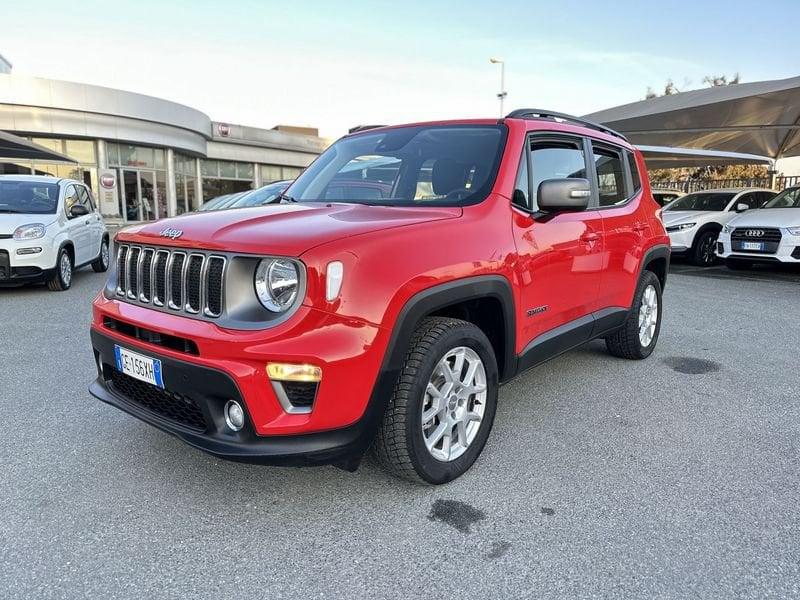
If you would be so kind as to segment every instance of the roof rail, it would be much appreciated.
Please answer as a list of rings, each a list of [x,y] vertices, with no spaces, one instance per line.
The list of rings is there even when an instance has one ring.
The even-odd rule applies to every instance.
[[[348,134],[351,134],[359,132],[377,128],[386,127],[386,125],[359,125],[354,127],[353,127],[348,130]]]
[[[508,114],[505,118],[535,119],[558,120],[575,124],[608,134],[622,139],[627,141],[626,137],[620,133],[603,125],[574,116],[547,110],[531,108],[524,108],[515,110]]]

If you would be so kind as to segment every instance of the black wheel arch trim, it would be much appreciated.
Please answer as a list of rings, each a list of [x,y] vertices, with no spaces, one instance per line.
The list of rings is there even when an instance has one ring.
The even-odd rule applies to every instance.
[[[640,262],[638,274],[637,283],[641,278],[646,266],[654,260],[663,258],[666,262],[665,270],[663,278],[661,281],[662,292],[666,285],[667,278],[669,271],[671,253],[671,249],[669,245],[663,244],[658,244],[647,249],[644,254]]]

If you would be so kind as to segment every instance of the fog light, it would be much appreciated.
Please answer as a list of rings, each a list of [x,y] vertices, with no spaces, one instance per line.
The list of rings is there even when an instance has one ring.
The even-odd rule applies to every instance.
[[[228,427],[232,430],[236,432],[240,431],[244,425],[244,412],[242,406],[237,402],[233,400],[229,400],[226,404],[224,410],[225,420]]]
[[[42,251],[42,247],[32,247],[28,248],[21,248],[16,250],[16,255],[26,255],[37,254]]]
[[[277,363],[267,363],[267,373],[270,379],[276,381],[311,382],[318,382],[321,380],[322,372],[321,368],[317,366],[305,364]]]

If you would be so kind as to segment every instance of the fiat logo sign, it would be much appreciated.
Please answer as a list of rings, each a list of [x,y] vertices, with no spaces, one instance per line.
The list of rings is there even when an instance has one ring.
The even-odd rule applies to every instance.
[[[228,137],[230,133],[230,126],[227,124],[222,123],[218,123],[217,126],[218,135],[222,137]]]
[[[116,179],[114,175],[110,174],[105,174],[100,177],[100,183],[103,188],[109,189],[113,189],[116,184]]]

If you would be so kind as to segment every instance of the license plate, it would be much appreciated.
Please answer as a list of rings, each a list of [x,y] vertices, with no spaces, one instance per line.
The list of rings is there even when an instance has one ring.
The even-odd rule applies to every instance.
[[[743,250],[764,251],[764,242],[741,242],[741,249]]]
[[[164,389],[161,361],[143,355],[115,345],[116,368],[124,374]]]

